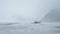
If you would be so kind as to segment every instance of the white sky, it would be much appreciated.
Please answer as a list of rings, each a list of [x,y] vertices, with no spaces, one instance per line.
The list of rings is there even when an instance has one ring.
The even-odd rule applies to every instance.
[[[0,22],[15,22],[20,21],[18,22],[23,21],[28,21],[41,20],[46,13],[50,10],[53,9],[60,8],[59,6],[60,6],[59,2],[60,2],[59,0],[0,0]]]

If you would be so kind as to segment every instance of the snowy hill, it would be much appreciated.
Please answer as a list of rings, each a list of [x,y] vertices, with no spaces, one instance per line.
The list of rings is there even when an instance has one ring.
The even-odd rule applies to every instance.
[[[46,22],[44,21],[49,22],[60,22],[60,9],[54,9],[52,10],[47,14],[46,15],[42,21],[43,21]]]

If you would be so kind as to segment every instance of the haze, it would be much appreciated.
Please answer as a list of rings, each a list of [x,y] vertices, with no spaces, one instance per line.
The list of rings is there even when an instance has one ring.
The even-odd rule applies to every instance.
[[[40,21],[45,15],[46,14],[52,9],[59,9],[60,7],[59,8],[60,4],[60,1],[59,3],[60,0],[4,0],[0,0],[0,22],[22,22],[22,21],[26,22],[30,22],[35,21],[35,20]]]

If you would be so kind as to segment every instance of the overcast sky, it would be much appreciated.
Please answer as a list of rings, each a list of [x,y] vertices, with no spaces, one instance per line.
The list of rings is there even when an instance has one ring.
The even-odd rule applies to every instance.
[[[24,21],[33,21],[37,20],[38,21],[42,19],[44,15],[52,9],[55,9],[60,8],[59,5],[60,7],[60,0],[0,0],[0,22],[15,22],[19,21],[17,22]]]

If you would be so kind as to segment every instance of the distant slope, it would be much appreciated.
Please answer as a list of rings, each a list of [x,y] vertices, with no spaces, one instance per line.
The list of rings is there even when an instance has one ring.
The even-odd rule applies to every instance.
[[[53,10],[52,10],[46,15],[42,21],[45,22],[60,22],[60,9],[55,9]]]

